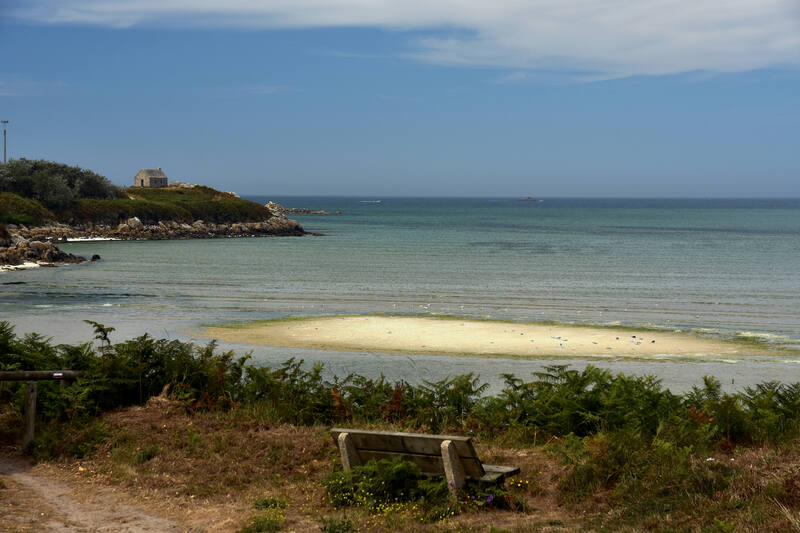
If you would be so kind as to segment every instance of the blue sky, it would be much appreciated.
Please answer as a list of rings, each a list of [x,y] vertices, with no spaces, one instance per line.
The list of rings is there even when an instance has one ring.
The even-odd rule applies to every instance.
[[[246,194],[410,196],[549,196],[800,197],[800,9],[796,2],[779,0],[708,0],[701,4],[687,0],[611,0],[594,4],[579,0],[482,1],[408,0],[231,0],[227,2],[72,0],[9,0],[0,6],[0,118],[9,120],[8,157],[45,158],[96,169],[118,184],[130,184],[138,168],[161,166],[170,177]]]

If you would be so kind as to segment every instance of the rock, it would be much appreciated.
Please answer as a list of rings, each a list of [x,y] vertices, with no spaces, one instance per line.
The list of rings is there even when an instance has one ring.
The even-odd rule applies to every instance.
[[[274,216],[278,217],[285,218],[286,212],[286,208],[281,205],[274,202],[268,202],[265,206],[272,214]]]
[[[143,224],[139,218],[137,217],[131,217],[133,218],[129,218],[126,222],[127,226],[133,229],[138,229],[142,228]]]
[[[12,237],[7,231],[4,225],[0,223],[0,248],[4,248],[12,245],[13,241]]]
[[[92,254],[91,260],[92,262],[100,260],[101,258],[98,254],[94,254],[93,256]]]
[[[7,265],[18,265],[27,262],[34,262],[42,264],[51,263],[77,263],[85,261],[85,258],[76,256],[62,251],[55,246],[52,242],[32,241],[22,241],[12,246],[0,251],[0,264]]]

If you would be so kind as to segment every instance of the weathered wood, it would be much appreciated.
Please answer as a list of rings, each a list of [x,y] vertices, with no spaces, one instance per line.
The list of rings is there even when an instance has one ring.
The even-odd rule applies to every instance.
[[[395,457],[414,455],[427,455],[438,461],[441,457],[441,443],[448,440],[454,444],[456,452],[464,464],[468,477],[481,478],[484,474],[470,437],[410,433],[332,428],[331,434],[335,441],[342,432],[347,433],[364,461],[368,461],[367,454],[371,458],[389,458],[393,453]],[[424,472],[431,474],[443,474],[441,464],[436,472]],[[428,461],[420,459],[420,466],[432,464]],[[379,457],[386,454],[388,457]]]
[[[27,381],[50,380],[70,380],[78,378],[84,371],[66,370],[56,370],[54,371],[0,371],[0,381]]]
[[[342,455],[343,466],[348,469],[355,465],[348,457],[356,457],[360,464],[373,460],[406,460],[415,462],[426,475],[446,475],[453,488],[460,488],[466,479],[472,479],[487,483],[500,483],[504,478],[520,473],[520,468],[508,466],[483,465],[477,455],[470,437],[424,434],[333,428],[331,434]],[[345,451],[343,445],[352,448]],[[448,461],[450,465],[448,474]]]
[[[441,458],[449,488],[452,495],[456,496],[459,489],[463,488],[466,478],[462,462],[457,453],[454,443],[449,440],[445,440],[440,444],[441,452]]]
[[[414,454],[359,449],[358,453],[363,463],[372,460],[387,460],[391,461],[404,460],[411,461],[417,464],[425,475],[443,475],[445,472],[442,462],[441,453],[437,456],[422,454]],[[482,472],[482,466],[479,459],[475,458],[458,458],[465,467],[464,470],[468,472]],[[467,474],[471,478],[480,479],[484,474],[474,476]]]
[[[520,467],[489,465],[484,464],[483,467],[486,473],[480,480],[485,483],[497,483],[509,477],[516,475],[520,473]]]
[[[22,443],[23,447],[25,447],[34,440],[36,410],[37,390],[37,381],[31,381],[27,383],[26,390],[24,410],[24,429]]]
[[[361,459],[356,449],[353,445],[352,440],[348,433],[340,433],[337,440],[344,470],[349,470],[356,466],[360,466],[362,463]]]

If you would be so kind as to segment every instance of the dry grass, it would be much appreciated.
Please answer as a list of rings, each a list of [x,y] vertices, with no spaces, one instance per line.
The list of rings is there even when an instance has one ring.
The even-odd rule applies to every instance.
[[[396,507],[372,516],[358,509],[336,510],[326,502],[322,481],[339,456],[325,428],[273,425],[250,411],[187,413],[183,405],[157,397],[145,405],[106,414],[104,419],[110,429],[110,437],[95,454],[84,460],[38,465],[38,471],[90,492],[95,487],[109,487],[122,499],[149,512],[182,523],[187,531],[232,532],[242,528],[255,513],[253,503],[266,497],[287,502],[279,512],[283,520],[283,531],[319,531],[322,517],[348,517],[360,531],[393,532],[475,532],[502,531],[514,533],[580,531],[651,531],[724,532],[797,531],[800,523],[800,454],[793,445],[741,448],[713,458],[732,465],[730,485],[712,496],[687,495],[679,506],[665,515],[647,508],[628,509],[612,489],[597,492],[575,503],[566,504],[558,487],[568,469],[550,454],[547,447],[519,448],[502,441],[476,443],[479,454],[486,463],[518,465],[522,468],[521,483],[507,483],[526,506],[524,511],[470,510],[439,523],[422,524],[410,510]],[[12,531],[35,531],[35,520],[31,526],[17,524]],[[18,488],[5,486],[0,492],[6,496]],[[25,517],[21,507],[11,513]]]

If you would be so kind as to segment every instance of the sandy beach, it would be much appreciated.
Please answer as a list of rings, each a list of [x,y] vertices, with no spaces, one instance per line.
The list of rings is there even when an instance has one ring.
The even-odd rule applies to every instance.
[[[242,344],[309,348],[325,350],[439,354],[478,356],[498,356],[528,358],[559,356],[592,357],[670,357],[734,356],[759,352],[760,348],[723,340],[706,338],[683,332],[645,331],[634,329],[470,320],[451,318],[359,315],[353,316],[309,317],[207,327],[202,332],[202,336]]]

